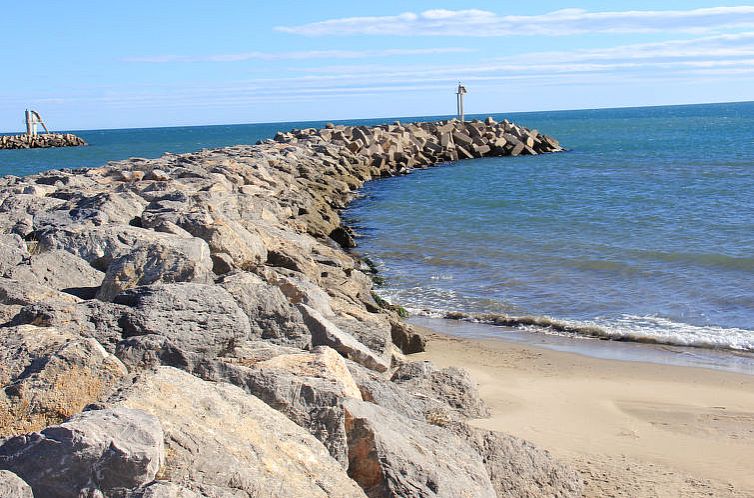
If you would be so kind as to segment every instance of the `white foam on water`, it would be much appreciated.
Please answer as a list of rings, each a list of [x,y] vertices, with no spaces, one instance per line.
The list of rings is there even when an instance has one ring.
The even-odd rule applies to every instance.
[[[588,323],[601,329],[605,332],[605,337],[612,339],[629,340],[639,342],[652,342],[671,345],[744,351],[754,351],[754,331],[740,328],[730,328],[715,326],[700,326],[677,322],[659,316],[646,316],[624,315],[619,318],[613,319],[596,320]]]
[[[710,325],[701,326],[678,322],[660,316],[642,316],[626,314],[618,317],[598,317],[592,320],[575,320],[561,319],[543,315],[522,315],[498,313],[458,313],[454,310],[464,309],[468,304],[455,291],[432,288],[415,288],[386,292],[382,297],[392,303],[399,303],[413,315],[434,318],[451,318],[486,324],[510,327],[533,332],[575,338],[594,338],[699,348],[754,352],[754,330]]]

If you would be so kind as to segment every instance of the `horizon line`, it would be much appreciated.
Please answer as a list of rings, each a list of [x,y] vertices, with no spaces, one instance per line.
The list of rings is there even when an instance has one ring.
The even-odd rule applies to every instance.
[[[245,122],[178,125],[167,125],[136,127],[115,127],[84,129],[64,129],[56,130],[50,133],[70,132],[68,133],[79,132],[113,131],[182,128],[234,126],[274,124],[316,123],[321,122],[344,123],[352,121],[377,120],[398,120],[418,118],[447,118],[455,114],[439,114],[435,115],[413,116],[394,116],[358,117],[339,119],[311,119],[276,121]],[[477,113],[467,114],[467,117],[474,116],[489,116],[505,114],[524,114],[554,112],[573,112],[580,111],[640,109],[645,108],[702,106],[709,105],[737,104],[754,103],[754,100],[745,100],[741,101],[703,102],[674,104],[633,105],[609,107],[565,108],[530,110],[532,111],[510,111]],[[2,131],[0,135],[19,135],[15,132]]]

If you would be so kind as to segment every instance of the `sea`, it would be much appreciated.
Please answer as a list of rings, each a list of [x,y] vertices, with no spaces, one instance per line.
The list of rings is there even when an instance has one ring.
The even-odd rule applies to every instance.
[[[376,263],[383,282],[377,292],[421,318],[436,319],[457,312],[469,314],[467,321],[486,327],[481,336],[513,331],[519,337],[557,336],[560,343],[595,338],[711,350],[738,355],[754,352],[754,104],[750,103],[492,114],[556,137],[568,152],[547,155],[474,159],[369,182],[344,214],[344,220],[357,231],[358,252]],[[139,129],[74,131],[91,145],[80,148],[0,151],[0,174],[25,175],[48,169],[94,166],[129,157],[150,157],[253,142],[273,136],[279,130],[323,126],[325,122],[308,122]],[[397,118],[346,121],[367,125],[394,122]],[[403,122],[442,119],[448,116],[398,118]],[[516,326],[492,327],[496,317],[503,317]]]

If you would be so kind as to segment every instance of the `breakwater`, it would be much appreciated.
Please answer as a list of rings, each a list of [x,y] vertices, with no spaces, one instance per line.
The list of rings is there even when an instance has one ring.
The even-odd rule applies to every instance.
[[[465,155],[516,154],[560,150],[555,140],[509,123],[475,122],[443,122],[363,128],[331,126],[321,130],[297,130],[261,144],[114,162],[99,168],[57,171],[0,180],[0,459],[0,484],[33,490],[36,496],[75,496],[100,493],[110,496],[174,495],[327,496],[580,496],[581,478],[539,448],[511,436],[475,428],[467,420],[489,414],[467,372],[411,360],[410,354],[422,351],[426,339],[373,293],[369,267],[342,249],[354,245],[338,214],[368,179],[402,173]]]
[[[0,149],[20,149],[39,148],[62,147],[83,146],[87,144],[83,139],[75,135],[67,133],[66,134],[48,133],[49,134],[30,135],[26,134],[18,135],[4,135],[0,136]]]

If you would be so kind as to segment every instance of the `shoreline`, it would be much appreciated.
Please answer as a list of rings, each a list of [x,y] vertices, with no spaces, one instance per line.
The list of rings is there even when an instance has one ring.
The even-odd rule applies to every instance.
[[[481,396],[490,406],[492,417],[473,421],[476,427],[505,432],[533,442],[579,471],[585,482],[585,496],[750,496],[754,491],[754,479],[750,465],[754,452],[754,376],[702,368],[589,357],[575,352],[557,351],[538,345],[496,339],[462,338],[422,327],[429,338],[426,352],[413,355],[417,359],[430,360],[439,367],[465,367],[478,384]]]
[[[704,369],[754,376],[754,354],[742,351],[647,343],[627,340],[623,341],[583,336],[574,337],[548,333],[544,330],[540,331],[530,331],[509,327],[452,319],[428,317],[412,315],[407,321],[411,324],[461,339],[502,341],[523,346],[530,346],[556,352],[570,353],[596,359]]]

